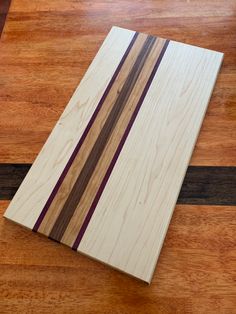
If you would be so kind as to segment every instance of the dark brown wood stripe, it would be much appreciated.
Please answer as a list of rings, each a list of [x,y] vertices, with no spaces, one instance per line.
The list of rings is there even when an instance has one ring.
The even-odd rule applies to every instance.
[[[11,2],[11,0],[1,0],[0,3],[0,39],[3,31],[7,16],[10,6]]]
[[[84,234],[97,205],[105,187],[111,174],[117,160],[120,154],[126,140],[134,122],[136,118],[144,100],[151,84],[159,66],[166,50],[170,40],[166,40],[164,45],[158,57],[146,84],[138,101],[136,105],[135,109],[127,126],[115,153],[101,184],[85,219],[82,226],[79,231],[76,239],[72,247],[73,250],[77,250],[77,249]]]
[[[60,241],[76,209],[77,205],[81,199],[86,188],[104,149],[120,116],[137,80],[145,62],[157,38],[150,36],[148,36],[127,78],[108,117],[90,153],[80,174],[77,179],[71,192],[54,225],[50,233],[49,237],[57,241]]]
[[[49,199],[47,201],[34,226],[33,231],[37,231],[49,208],[62,183],[70,168],[73,162],[80,150],[85,139],[88,134],[90,129],[95,121],[98,114],[107,96],[110,91],[112,86],[120,71],[127,57],[137,38],[138,34],[136,31],[131,41],[115,71],[102,96],[84,132],[78,143],[61,175],[50,195]]]
[[[189,166],[178,198],[178,204],[207,205],[213,205],[236,206],[236,167],[196,166]],[[4,164],[0,164],[0,200],[11,200],[25,177],[31,166],[31,164]]]

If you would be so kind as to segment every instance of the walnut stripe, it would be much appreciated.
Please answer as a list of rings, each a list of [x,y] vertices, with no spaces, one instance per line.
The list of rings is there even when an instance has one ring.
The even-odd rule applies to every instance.
[[[127,127],[112,160],[112,161],[100,186],[87,215],[75,241],[72,247],[72,249],[77,250],[79,246],[81,240],[84,234],[92,216],[104,189],[113,169],[122,149],[131,129],[134,122],[141,107],[145,97],[148,91],[154,77],[160,64],[169,43],[169,40],[166,40],[150,76],[140,98],[134,111]]]
[[[37,232],[43,220],[59,189],[72,164],[78,153],[86,137],[96,118],[108,94],[124,63],[127,57],[137,38],[138,34],[136,31],[133,37],[118,66],[106,88],[104,92],[102,97],[99,102],[96,109],[93,114],[85,130],[68,162],[55,186],[50,195],[49,198],[44,207],[33,228],[33,231]]]
[[[138,80],[133,89],[122,112],[120,117],[100,158],[97,164],[90,181],[72,217],[62,238],[61,242],[69,246],[72,246],[78,234],[78,231],[83,223],[89,208],[90,208],[109,166],[126,129],[135,110],[137,103],[140,98],[144,88],[151,74],[158,57],[165,43],[165,39],[158,39],[155,43],[140,73]]]
[[[92,175],[104,149],[115,126],[129,97],[134,86],[138,78],[144,64],[155,42],[155,37],[148,36],[124,84],[112,109],[88,157],[83,168],[78,177],[74,186],[50,233],[50,238],[60,241],[66,229],[68,224],[74,213],[79,202],[82,197]]]
[[[93,125],[90,129],[78,153],[61,185],[50,206],[38,230],[41,234],[49,235],[53,226],[55,223],[77,179],[84,166],[87,159],[96,141],[97,137],[105,123],[110,112],[118,96],[118,91],[121,90],[134,63],[137,56],[147,37],[147,35],[139,34],[123,65],[108,94],[99,112]]]

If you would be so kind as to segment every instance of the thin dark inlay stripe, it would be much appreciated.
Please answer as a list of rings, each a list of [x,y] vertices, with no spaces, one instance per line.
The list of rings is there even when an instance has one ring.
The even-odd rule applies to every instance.
[[[11,2],[11,0],[1,0],[0,3],[0,39],[4,28],[4,26],[6,21],[7,15],[8,14]]]
[[[72,154],[56,184],[45,205],[41,213],[34,226],[33,231],[37,231],[45,216],[60,187],[73,162],[77,155],[85,139],[95,120],[108,94],[124,63],[127,57],[137,38],[138,34],[136,31],[130,43],[123,56],[114,73],[103,94],[94,112],[79,141]]]
[[[148,36],[140,51],[136,60],[121,90],[109,115],[104,125],[101,130],[95,143],[74,185],[71,192],[62,209],[50,233],[49,237],[57,241],[60,241],[77,207],[90,180],[104,149],[112,133],[132,91],[137,81],[142,69],[155,42],[156,38],[152,36]]]
[[[140,109],[151,84],[159,66],[166,50],[170,40],[166,40],[166,41],[158,58],[150,76],[133,113],[128,125],[120,142],[111,162],[107,171],[100,186],[92,204],[89,210],[82,226],[79,231],[78,235],[71,249],[77,250],[78,247],[90,221],[97,205],[100,198],[114,167],[117,160],[120,154],[126,140],[134,122]]]

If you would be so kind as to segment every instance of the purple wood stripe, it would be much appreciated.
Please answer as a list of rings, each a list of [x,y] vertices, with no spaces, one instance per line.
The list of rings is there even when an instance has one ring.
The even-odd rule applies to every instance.
[[[0,0],[0,38],[1,36],[3,31],[7,16],[10,6],[11,2],[11,0]]]
[[[103,151],[113,131],[120,116],[121,115],[134,86],[137,81],[144,64],[155,42],[156,38],[152,36],[148,36],[138,55],[132,68],[127,77],[123,86],[117,95],[116,100],[101,130],[100,131],[87,159],[71,190],[65,203],[51,230],[49,237],[54,240],[60,242],[67,227],[88,185]],[[101,179],[103,179],[102,175]]]
[[[90,208],[80,229],[77,237],[72,247],[73,250],[77,250],[78,247],[86,230],[89,223],[93,214],[104,189],[107,183],[112,171],[119,156],[126,140],[134,122],[140,109],[142,104],[151,84],[159,66],[166,50],[170,40],[166,40],[161,52],[155,64],[151,74],[144,89],[135,109],[132,115],[128,125],[120,142],[111,162],[105,175],[96,195]]]
[[[96,118],[109,92],[124,63],[138,35],[138,31],[137,33],[136,31],[130,43],[123,56],[112,77],[101,98],[92,116],[81,137],[73,152],[64,169],[56,184],[49,197],[32,230],[36,232],[37,231],[47,212],[51,204],[61,185],[73,162],[81,147],[86,137]]]

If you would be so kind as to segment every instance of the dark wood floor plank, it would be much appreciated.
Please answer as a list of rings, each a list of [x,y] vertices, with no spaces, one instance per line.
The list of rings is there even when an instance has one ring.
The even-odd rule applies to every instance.
[[[31,166],[31,164],[0,164],[0,200],[8,200],[12,199]]]
[[[177,204],[207,205],[227,205],[229,206],[236,205],[236,167],[225,167],[203,166],[189,166],[182,187]],[[12,199],[31,166],[31,164],[0,164],[0,200],[8,200]]]
[[[215,205],[236,205],[236,167],[225,167],[203,166],[190,166],[185,177],[178,200],[178,204]]]
[[[0,3],[0,39],[1,37],[1,36],[5,23],[8,12],[10,7],[11,1],[12,0],[1,0]]]

